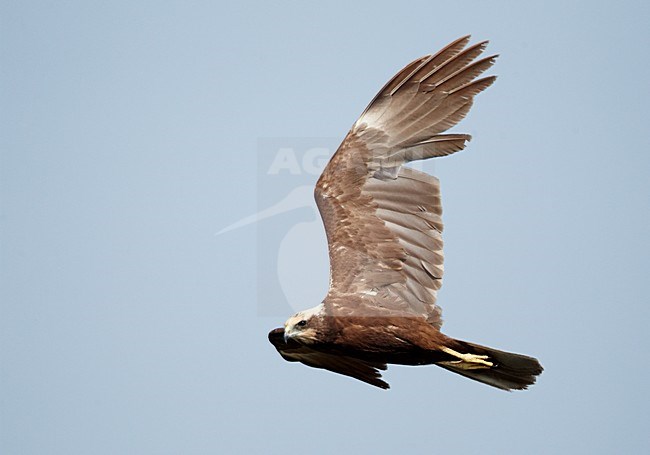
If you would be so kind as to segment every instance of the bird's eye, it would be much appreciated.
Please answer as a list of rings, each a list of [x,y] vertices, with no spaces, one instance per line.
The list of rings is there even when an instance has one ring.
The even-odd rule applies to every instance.
[[[302,327],[306,326],[307,322],[306,320],[303,320],[299,321],[296,325],[296,326],[301,327]]]

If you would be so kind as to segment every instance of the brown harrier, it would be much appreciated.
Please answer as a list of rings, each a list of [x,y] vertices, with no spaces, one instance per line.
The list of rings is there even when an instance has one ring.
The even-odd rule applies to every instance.
[[[436,294],[441,285],[443,272],[443,253],[441,209],[439,183],[436,177],[402,166],[411,161],[449,155],[463,149],[471,136],[464,134],[441,134],[462,120],[471,108],[474,97],[493,83],[496,76],[476,78],[494,63],[496,55],[476,60],[488,43],[483,42],[465,48],[470,39],[466,36],[451,43],[435,54],[417,59],[400,71],[384,86],[355,123],[321,175],[315,189],[315,198],[325,226],[329,246],[330,268],[330,289],[322,303],[289,318],[283,327],[269,332],[269,339],[284,359],[347,375],[381,388],[390,387],[381,378],[380,370],[385,370],[388,364],[417,365],[434,364],[477,381],[506,390],[527,388],[543,370],[539,362],[531,357],[501,351],[448,337],[441,332],[441,310],[436,304]]]

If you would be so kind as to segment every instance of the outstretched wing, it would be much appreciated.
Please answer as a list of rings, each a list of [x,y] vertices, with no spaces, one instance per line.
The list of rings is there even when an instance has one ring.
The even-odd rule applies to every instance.
[[[492,84],[495,76],[475,79],[493,64],[496,56],[476,60],[488,42],[484,42],[465,48],[470,37],[463,37],[451,43],[434,55],[425,56],[409,64],[384,86],[354,125],[318,180],[315,196],[327,233],[330,261],[330,288],[326,301],[341,313],[398,313],[427,318],[430,323],[439,327],[441,323],[440,311],[436,304],[436,291],[440,288],[443,272],[442,212],[438,179],[403,166],[406,162],[448,155],[463,149],[470,136],[463,134],[440,134],[458,123],[469,112],[474,96]],[[345,299],[350,294],[365,296],[358,305],[359,299]]]
[[[271,331],[268,336],[270,341],[275,347],[284,359],[291,362],[300,362],[308,366],[328,370],[340,374],[352,377],[372,385],[385,389],[389,388],[389,384],[382,380],[380,370],[386,370],[387,366],[385,363],[371,362],[358,359],[342,355],[338,353],[331,353],[319,351],[308,346],[291,339],[287,340],[284,339],[284,329],[278,328]]]

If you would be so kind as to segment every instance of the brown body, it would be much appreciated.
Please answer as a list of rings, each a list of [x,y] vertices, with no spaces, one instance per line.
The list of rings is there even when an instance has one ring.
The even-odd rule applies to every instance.
[[[304,330],[310,336],[299,341],[285,337],[285,329],[279,328],[269,332],[269,340],[287,361],[299,361],[309,366],[327,369],[334,372],[350,376],[378,387],[388,389],[389,385],[381,379],[380,370],[386,370],[388,364],[416,366],[434,364],[467,377],[504,390],[523,389],[534,383],[536,378],[543,370],[538,361],[531,357],[506,352],[454,339],[445,335],[425,320],[406,316],[312,316],[307,321]],[[489,367],[475,366],[463,362],[442,349],[484,356],[494,364]]]
[[[284,328],[271,331],[269,339],[285,359],[351,376],[379,387],[388,388],[379,373],[388,363],[411,365],[435,364],[452,371],[502,389],[522,389],[535,382],[543,367],[535,359],[453,339],[441,333],[441,311],[435,300],[443,277],[442,211],[439,182],[436,177],[402,166],[411,161],[449,155],[463,149],[471,137],[465,134],[443,133],[467,115],[475,96],[494,82],[495,76],[476,78],[493,64],[496,56],[475,60],[485,48],[486,42],[466,47],[470,37],[464,37],[451,43],[434,55],[425,56],[410,63],[383,87],[353,126],[318,180],[315,190],[315,198],[327,232],[330,261],[330,289],[323,302],[314,308],[298,313],[287,321]]]

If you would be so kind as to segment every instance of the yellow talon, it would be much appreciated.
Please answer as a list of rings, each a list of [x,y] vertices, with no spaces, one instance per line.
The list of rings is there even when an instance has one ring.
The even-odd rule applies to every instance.
[[[484,366],[491,367],[495,365],[487,359],[490,358],[486,355],[464,354],[460,353],[449,348],[443,348],[442,351],[459,359],[458,361],[450,362],[455,364],[460,363],[466,363],[468,368],[472,368],[473,365],[476,368],[480,368]]]

